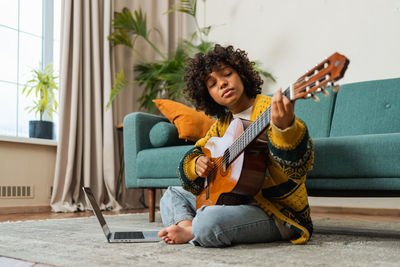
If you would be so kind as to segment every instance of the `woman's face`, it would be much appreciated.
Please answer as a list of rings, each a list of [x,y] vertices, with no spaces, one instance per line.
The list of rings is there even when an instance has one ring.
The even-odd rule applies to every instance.
[[[246,106],[248,109],[248,103],[249,99],[244,91],[244,86],[242,81],[238,73],[230,66],[225,64],[222,64],[212,70],[206,80],[206,86],[210,95],[214,101],[221,105],[226,107],[233,113],[237,113],[243,111],[243,107]]]

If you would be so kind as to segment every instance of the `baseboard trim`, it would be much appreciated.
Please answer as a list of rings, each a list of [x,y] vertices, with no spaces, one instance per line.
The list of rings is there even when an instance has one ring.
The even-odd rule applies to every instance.
[[[393,209],[371,208],[349,207],[343,207],[321,206],[311,206],[311,213],[337,214],[342,215],[353,215],[376,216],[381,216],[400,217],[400,209]]]
[[[364,228],[344,227],[338,227],[320,226],[316,226],[314,229],[314,233],[322,234],[335,235],[346,235],[357,236],[376,237],[394,239],[400,239],[400,231],[389,230],[381,229],[368,229]]]
[[[5,207],[0,207],[0,215],[14,214],[23,213],[36,213],[49,212],[51,211],[51,207],[48,205],[44,205],[46,206],[25,206]]]
[[[311,206],[311,213],[337,214],[348,215],[346,214],[354,215],[377,216],[383,216],[400,217],[400,209],[363,208],[357,207],[343,207],[321,206]],[[51,208],[48,204],[43,206],[26,206],[4,207],[0,207],[0,215],[10,214],[27,213],[35,213],[50,212]]]

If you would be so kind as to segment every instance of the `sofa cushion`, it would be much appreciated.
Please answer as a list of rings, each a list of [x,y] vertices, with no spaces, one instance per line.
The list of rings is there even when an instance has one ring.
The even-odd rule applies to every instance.
[[[344,136],[370,134],[391,133],[400,132],[400,78],[394,79],[379,80],[355,83],[343,85],[336,98],[336,103],[331,127],[330,136]]]
[[[180,161],[186,152],[192,148],[192,145],[185,145],[183,146],[176,146],[162,147],[142,150],[137,154],[136,169],[136,176],[138,179],[143,178],[158,178],[173,177],[177,177],[177,169]]]
[[[325,97],[321,94],[319,94],[320,102],[316,102],[312,100],[300,99],[296,101],[295,108],[295,112],[297,117],[303,120],[306,124],[308,128],[309,133],[312,138],[324,137],[328,137],[329,135],[332,116],[332,109],[334,105],[336,94],[332,92],[332,88],[330,87],[326,89],[330,93],[330,97]]]
[[[155,188],[166,188],[170,186],[179,186],[182,184],[176,174],[175,176],[171,177],[155,178],[137,178],[135,187],[144,188],[154,187]],[[127,186],[129,188],[133,188],[128,186]]]
[[[157,106],[160,111],[169,121],[175,125],[178,131],[179,138],[191,141],[196,141],[201,138],[204,137],[211,126],[215,121],[215,120],[201,111],[196,111],[196,110],[178,102],[167,99],[156,99],[152,101],[157,105]]]
[[[359,177],[357,178],[331,178],[311,179],[307,179],[306,182],[307,189],[312,192],[314,190],[330,190],[328,191],[336,190],[339,192],[342,190],[357,190],[361,191],[365,190],[370,191],[377,191],[382,190],[387,191],[396,190],[400,190],[400,178],[388,178],[382,177],[376,178],[366,177]]]
[[[150,144],[151,143],[153,147],[158,147],[169,146],[180,145],[185,143],[185,141],[181,139],[179,139],[178,134],[177,128],[172,124],[168,122],[157,122],[151,129],[149,133]]]
[[[318,138],[314,139],[314,148],[315,156],[313,170],[308,174],[308,179],[319,178],[369,178],[384,177],[382,178],[400,177],[400,155],[399,151],[400,143],[400,133],[394,133],[392,134],[377,134],[341,137]]]

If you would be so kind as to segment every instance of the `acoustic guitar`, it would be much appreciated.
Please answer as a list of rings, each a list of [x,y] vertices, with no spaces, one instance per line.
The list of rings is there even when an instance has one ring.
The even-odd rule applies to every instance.
[[[214,137],[210,138],[203,149],[204,154],[209,157],[216,163],[214,168],[209,174],[205,181],[205,184],[203,189],[196,199],[196,207],[197,209],[204,205],[208,206],[213,205],[236,205],[245,203],[260,190],[264,180],[267,166],[268,152],[265,130],[269,124],[271,117],[271,110],[269,106],[254,122],[248,121],[236,118],[230,124],[223,137]],[[343,77],[349,63],[349,59],[339,53],[335,53],[327,58],[307,72],[281,93],[286,96],[292,101],[303,98],[314,98],[317,102],[320,99],[315,95],[322,92],[327,96],[330,94],[325,89],[331,85],[336,93],[340,86],[333,84]]]

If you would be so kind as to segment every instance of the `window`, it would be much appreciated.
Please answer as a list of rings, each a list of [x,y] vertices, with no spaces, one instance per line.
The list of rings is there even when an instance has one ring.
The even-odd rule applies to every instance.
[[[58,76],[59,71],[60,43],[60,32],[61,0],[0,0],[0,40],[0,78],[0,135],[27,137],[29,136],[29,120],[39,119],[34,113],[28,113],[25,108],[32,105],[33,95],[27,97],[21,94],[23,88],[26,82],[32,78],[31,70],[38,67],[43,67],[53,62],[53,67]],[[56,126],[58,125],[58,117],[55,113],[53,120]]]

